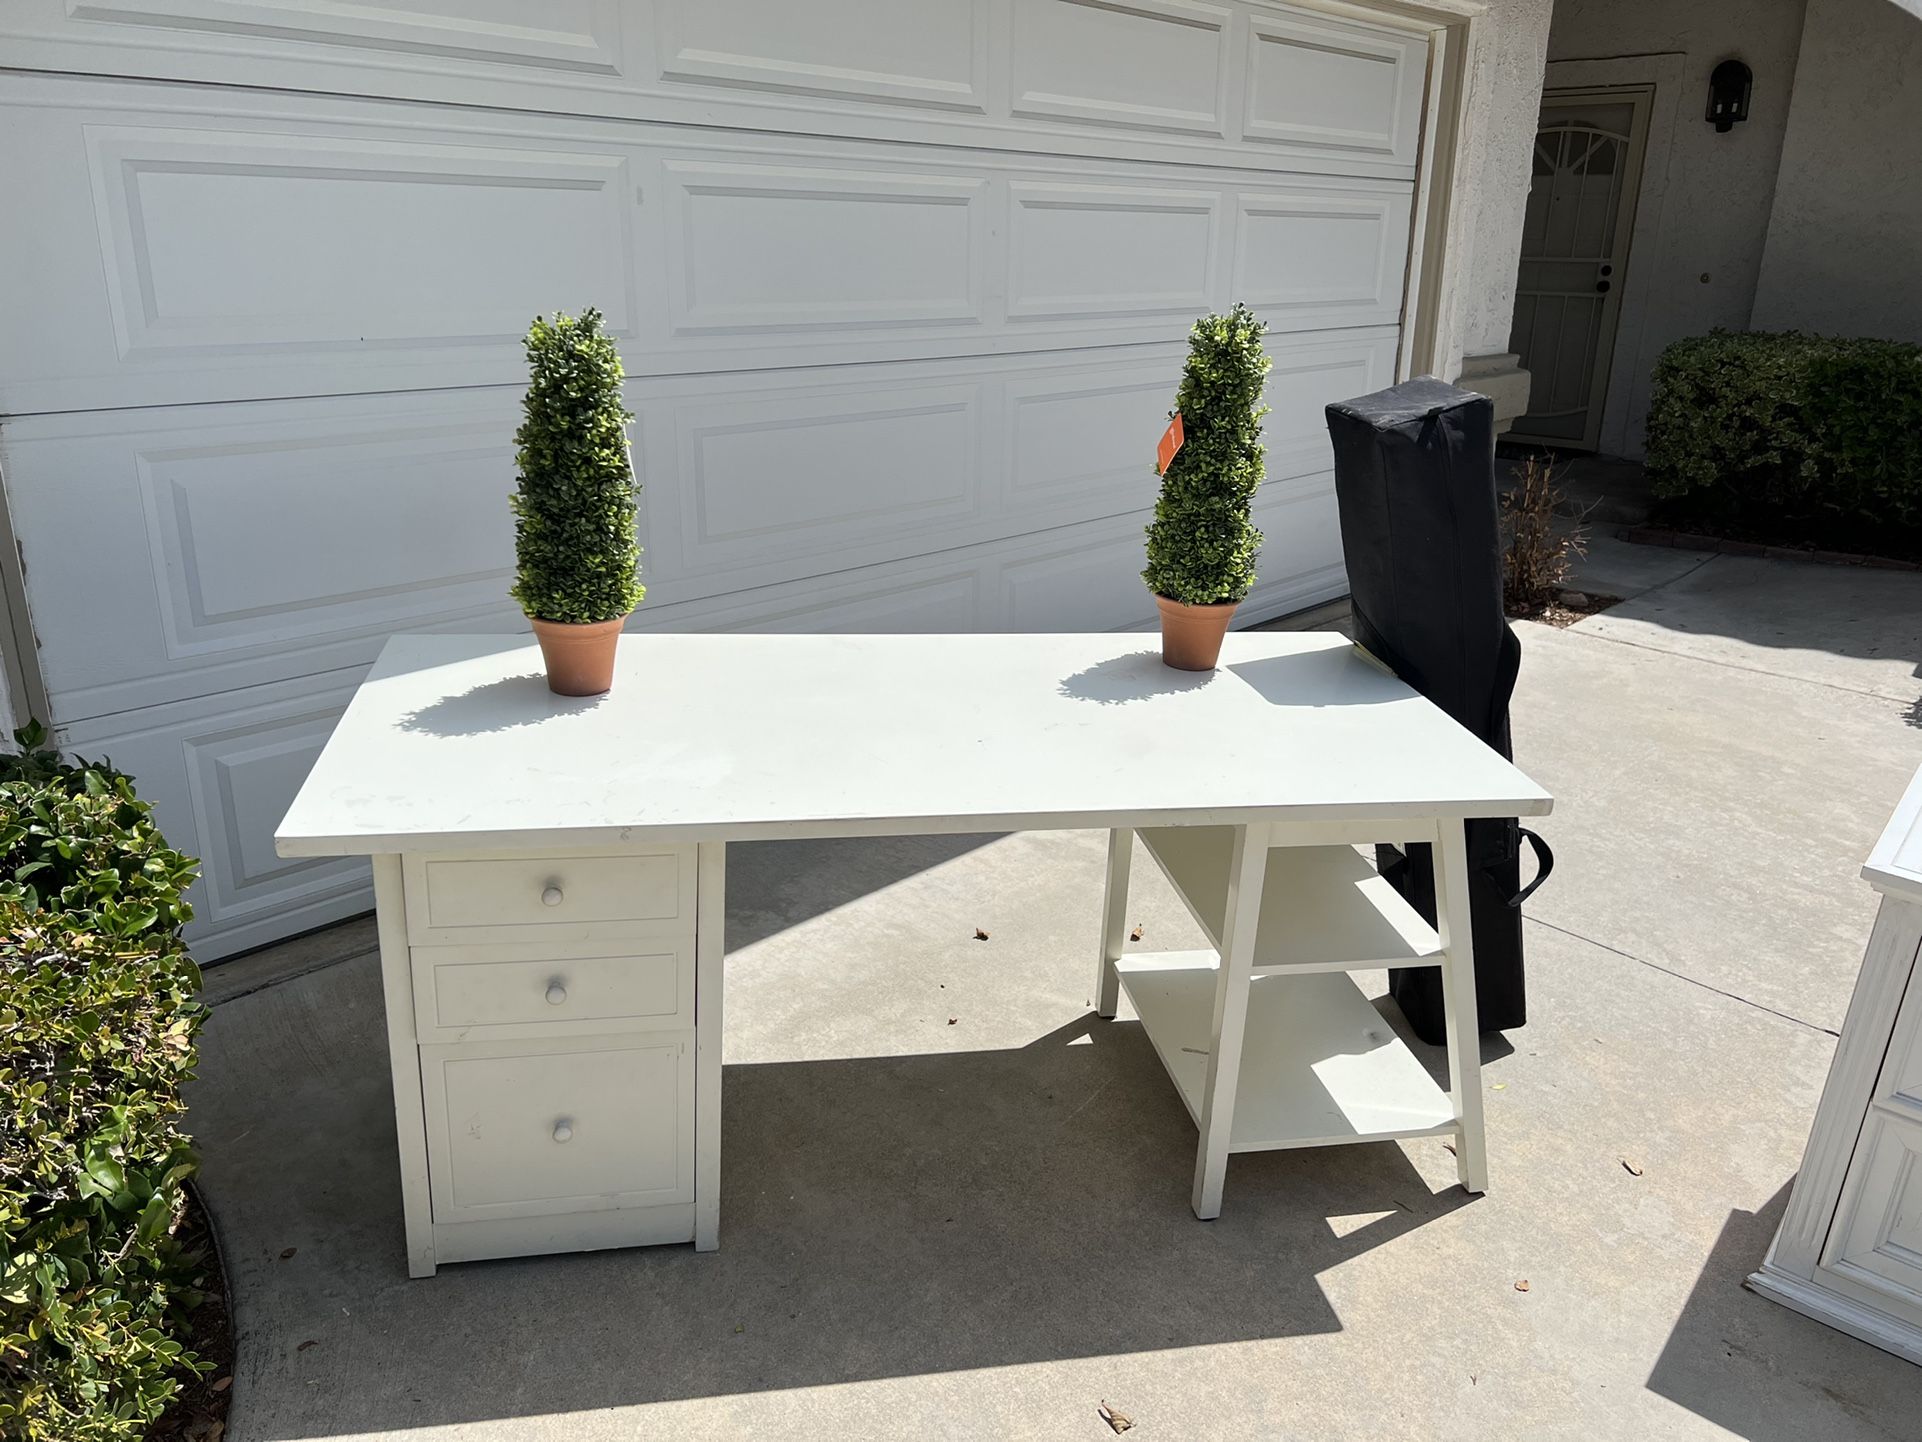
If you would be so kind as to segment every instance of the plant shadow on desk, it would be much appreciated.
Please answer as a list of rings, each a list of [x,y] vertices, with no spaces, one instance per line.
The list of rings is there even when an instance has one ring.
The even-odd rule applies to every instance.
[[[218,1188],[246,1203],[225,1213],[235,1248],[258,1258],[244,1346],[259,1363],[245,1383],[253,1438],[290,1439],[544,1416],[642,1404],[1337,1332],[1343,1327],[1319,1276],[1471,1203],[1457,1188],[1434,1190],[1395,1143],[1236,1156],[1221,1219],[1203,1225],[1188,1210],[1195,1131],[1139,1024],[1080,1017],[1020,1047],[729,1066],[725,1082],[722,1247],[713,1255],[666,1247],[446,1266],[433,1280],[406,1280],[377,967],[365,960],[324,971],[309,1002],[344,1020],[340,1052],[315,1058],[309,1082],[235,1097],[206,1118]],[[1450,1262],[1403,1249],[1410,1290],[1446,1288]],[[241,1051],[284,1047],[234,1011],[222,1033]],[[313,1154],[326,1156],[326,1185],[314,1185]],[[304,1126],[277,1125],[296,1108]]]
[[[1199,690],[1216,680],[1216,673],[1179,670],[1165,665],[1158,651],[1148,650],[1110,658],[1064,678],[1056,688],[1062,696],[1103,705],[1122,705],[1166,695]]]
[[[500,678],[438,700],[403,717],[399,724],[402,731],[445,738],[499,733],[549,722],[558,716],[592,711],[607,700],[606,693],[582,697],[562,696],[551,691],[542,672]]]

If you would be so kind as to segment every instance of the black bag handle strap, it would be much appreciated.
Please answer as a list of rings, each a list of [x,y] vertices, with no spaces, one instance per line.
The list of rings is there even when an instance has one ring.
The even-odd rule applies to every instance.
[[[1518,908],[1550,875],[1554,867],[1554,853],[1540,835],[1526,828],[1518,828],[1520,837],[1528,841],[1535,855],[1537,863],[1537,873],[1533,880],[1508,902],[1509,907]]]

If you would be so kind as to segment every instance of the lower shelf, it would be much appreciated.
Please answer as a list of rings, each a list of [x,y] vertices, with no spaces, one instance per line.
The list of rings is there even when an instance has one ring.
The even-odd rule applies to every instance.
[[[1241,1070],[1235,1100],[1230,1150],[1240,1152],[1446,1134],[1457,1130],[1450,1098],[1348,977],[1339,973],[1258,976],[1252,980]],[[1198,1123],[1212,1034],[1217,962],[1213,951],[1129,955],[1117,963],[1119,978],[1189,1111]]]

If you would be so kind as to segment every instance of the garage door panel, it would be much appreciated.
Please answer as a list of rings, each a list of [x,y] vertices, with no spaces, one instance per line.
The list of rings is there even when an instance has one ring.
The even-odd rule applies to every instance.
[[[495,0],[429,0],[348,6],[301,0],[12,0],[0,10],[0,43],[18,68],[197,81],[692,125],[723,123],[792,134],[877,135],[894,140],[1080,155],[1109,155],[1123,141],[1145,159],[1264,168],[1272,159],[1244,153],[1244,134],[1293,169],[1412,176],[1426,38],[1417,25],[1403,31],[1253,0],[1000,0],[819,0],[803,7],[766,0],[578,0],[536,7]]]
[[[46,77],[0,76],[0,120],[24,141],[0,153],[0,181],[17,201],[0,227],[0,266],[44,282],[8,292],[0,348],[0,410],[17,413],[523,382],[522,331],[533,313],[599,304],[635,377],[1062,350],[1167,341],[1197,313],[1249,298],[1281,335],[1397,322],[1411,190],[1402,182],[1159,171],[952,150],[909,153],[874,145],[622,131],[618,141],[555,119],[515,116],[484,145],[447,115],[405,128],[368,103],[301,99],[302,119],[213,106],[192,115],[154,111],[143,88],[89,87],[116,102],[89,107],[27,103]]]
[[[185,33],[245,37],[272,42],[295,41],[304,46],[409,53],[457,61],[481,59],[510,65],[620,73],[620,0],[545,0],[536,8],[509,0],[413,0],[404,4],[289,4],[284,0],[69,0],[67,11],[74,20],[127,28],[146,27],[148,35],[176,36]]]
[[[329,434],[251,445],[194,445],[136,452],[135,461],[156,572],[165,580],[160,610],[169,657],[177,659],[357,624],[394,622],[396,600],[405,606],[462,607],[499,588],[512,528],[501,491],[515,464],[510,434],[424,423],[395,430]]]
[[[1152,473],[1152,453],[1144,439],[1161,421],[1172,402],[1180,372],[1181,354],[1170,351],[1151,361],[1129,360],[1083,368],[1069,375],[1020,376],[1007,381],[1006,461],[1010,509],[1034,526],[1067,524],[1094,516],[1151,507],[1158,482]]]
[[[94,184],[104,222],[101,239],[121,359],[190,353],[208,356],[475,343],[517,345],[530,315],[551,307],[555,275],[597,301],[621,331],[635,328],[625,215],[628,188],[624,157],[291,135],[229,134],[111,125],[88,129]]]
[[[655,0],[661,79],[759,91],[981,111],[988,105],[988,6],[981,0],[835,0],[807,5],[768,5],[765,0]]]
[[[505,593],[512,561],[511,484],[518,393],[503,389],[70,415],[9,422],[6,451],[8,494],[24,557],[29,605],[41,646],[41,666],[59,718],[95,716],[365,663],[392,630],[520,621]],[[72,564],[77,537],[85,537],[86,565]]]
[[[1100,186],[1017,181],[1010,184],[1008,315],[1012,322],[1080,316],[1155,315],[1193,316],[1210,308],[1218,298],[1222,200],[1218,193],[1137,186]]]
[[[1232,9],[1195,0],[1130,0],[1126,5],[1104,0],[1013,0],[1012,86],[1014,114],[1032,118],[1059,118],[1133,129],[1192,131],[1218,137],[1226,135]]]
[[[1384,29],[1340,24],[1298,13],[1287,17],[1255,11],[1250,19],[1244,137],[1252,141],[1413,163],[1418,145],[1421,101],[1425,83],[1426,47],[1423,39]]]
[[[519,387],[32,417],[8,424],[7,476],[46,681],[62,718],[130,710],[369,662],[386,634],[403,629],[519,629],[523,623],[506,594],[512,563],[511,488]],[[642,478],[647,610],[1123,515],[1145,518],[1156,494],[1151,452],[1179,378],[1184,346],[1166,344],[1051,355],[629,380],[636,462]],[[1323,405],[1377,389],[1393,374],[1393,331],[1281,340],[1272,346],[1265,439],[1270,486],[1329,467]],[[64,563],[76,535],[87,536],[88,566]]]
[[[1324,408],[1332,401],[1368,394],[1392,384],[1394,359],[1393,343],[1354,342],[1319,346],[1270,347],[1271,366],[1262,396],[1270,411],[1263,423],[1267,483],[1260,494],[1274,495],[1271,484],[1325,471],[1333,464]]]
[[[1240,195],[1235,222],[1233,295],[1256,309],[1275,331],[1286,332],[1316,327],[1393,323],[1401,308],[1413,202],[1407,194],[1357,198],[1271,192]]]
[[[897,383],[878,395],[863,386],[837,386],[824,395],[781,400],[751,393],[719,405],[687,405],[678,415],[675,461],[663,477],[681,491],[681,543],[672,568],[676,574],[716,574],[759,566],[773,549],[792,561],[816,557],[836,569],[872,548],[929,550],[932,535],[972,529],[989,515],[993,499],[979,482],[978,445],[984,426],[980,385],[903,387]]]
[[[63,726],[59,732],[63,747],[90,758],[105,757],[132,776],[172,845],[201,859],[201,877],[188,894],[197,916],[185,933],[202,961],[368,909],[371,904],[369,871],[365,860],[282,859],[274,855],[271,837],[363,674],[358,669],[261,688],[244,700],[225,696]]]
[[[770,587],[642,614],[635,630],[677,632],[684,630],[789,634],[928,634],[980,630],[983,565],[971,552],[867,568],[820,580]]]
[[[913,175],[821,170],[805,166],[713,166],[671,161],[666,164],[668,208],[665,280],[673,331],[682,336],[708,331],[776,332],[815,328],[893,327],[921,322],[986,322],[981,296],[987,228],[987,181],[931,174]]]

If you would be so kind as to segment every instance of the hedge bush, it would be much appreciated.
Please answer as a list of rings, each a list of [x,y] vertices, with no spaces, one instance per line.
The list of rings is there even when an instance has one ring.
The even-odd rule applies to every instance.
[[[516,434],[519,482],[511,503],[516,519],[517,580],[510,592],[529,617],[552,622],[589,624],[625,616],[643,599],[637,535],[637,493],[625,428],[631,417],[622,402],[623,368],[614,342],[603,333],[601,312],[590,308],[577,317],[535,318],[524,344],[531,375],[523,403],[524,419]]]
[[[1229,314],[1198,318],[1190,332],[1190,352],[1178,390],[1176,408],[1183,421],[1184,442],[1164,472],[1153,521],[1147,529],[1147,565],[1142,577],[1154,594],[1190,604],[1238,602],[1248,594],[1256,578],[1255,561],[1263,537],[1250,518],[1251,502],[1265,475],[1260,420],[1268,411],[1260,402],[1270,362],[1262,347],[1265,324],[1239,303]]]
[[[128,778],[104,764],[61,761],[36,725],[15,734],[21,752],[0,757],[0,1437],[17,1442],[123,1442],[140,1437],[173,1397],[181,1372],[202,1368],[172,1335],[197,1300],[203,1259],[173,1237],[195,1159],[184,1131],[181,1089],[194,1067],[199,974],[179,938],[197,865],[167,845]]]
[[[1669,345],[1657,364],[1647,428],[1647,469],[1656,495],[1672,499],[1683,513],[1729,522],[1796,539],[1808,533],[1922,526],[1922,346],[1898,341],[1832,338],[1799,333],[1715,332]]]

